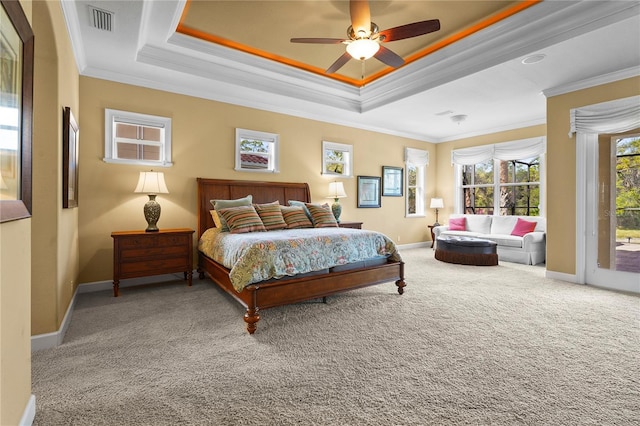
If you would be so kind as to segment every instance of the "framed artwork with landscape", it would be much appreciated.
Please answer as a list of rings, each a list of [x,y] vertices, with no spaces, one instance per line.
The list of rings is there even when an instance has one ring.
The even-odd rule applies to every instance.
[[[357,176],[357,208],[381,208],[381,194],[380,177],[366,176]]]
[[[403,194],[403,169],[400,167],[387,166],[383,166],[382,171],[382,196],[394,196],[401,197]]]

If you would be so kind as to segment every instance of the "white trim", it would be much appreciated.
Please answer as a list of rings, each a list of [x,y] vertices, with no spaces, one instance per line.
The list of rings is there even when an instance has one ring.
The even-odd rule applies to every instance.
[[[159,283],[163,282],[180,280],[184,279],[183,273],[175,273],[173,274],[166,274],[121,280],[119,284],[120,289],[129,287],[133,287],[142,285]],[[100,291],[113,290],[113,281],[109,280],[101,281],[79,284],[77,292],[81,294]],[[197,271],[193,271],[193,276],[197,276]]]
[[[545,273],[545,277],[550,279],[554,279],[569,282],[579,284],[584,284],[579,282],[577,277],[576,276],[576,275],[558,272],[553,271],[549,271],[548,268]]]
[[[62,343],[67,330],[70,324],[72,313],[75,306],[76,296],[78,293],[78,288],[76,288],[61,324],[59,331],[54,332],[31,336],[31,352],[33,352],[58,346]]]
[[[634,67],[625,69],[587,79],[582,80],[564,85],[543,90],[543,93],[547,98],[573,92],[618,81],[629,78],[635,77],[640,75],[640,68]]]
[[[36,399],[35,395],[31,394],[22,416],[18,425],[21,426],[28,426],[32,425],[35,418],[36,410]]]
[[[396,245],[397,250],[401,250],[405,249],[406,250],[425,247],[426,248],[430,248],[431,244],[431,241],[428,241],[424,242],[412,243],[400,245]]]

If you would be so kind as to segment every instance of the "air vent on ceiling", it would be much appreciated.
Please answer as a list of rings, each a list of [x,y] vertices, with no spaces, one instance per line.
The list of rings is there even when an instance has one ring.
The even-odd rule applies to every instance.
[[[90,17],[91,25],[95,28],[106,31],[113,31],[113,25],[114,13],[112,12],[89,5]]]

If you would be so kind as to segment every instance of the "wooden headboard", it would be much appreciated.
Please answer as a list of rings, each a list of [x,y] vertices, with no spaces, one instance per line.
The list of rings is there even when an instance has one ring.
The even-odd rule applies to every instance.
[[[289,200],[297,200],[305,202],[311,202],[310,191],[308,183],[295,183],[250,181],[215,179],[197,178],[198,194],[198,237],[208,229],[214,226],[210,211],[213,207],[209,200],[218,199],[235,199],[245,197],[251,193],[254,203],[266,203],[278,200],[281,205],[287,205]]]

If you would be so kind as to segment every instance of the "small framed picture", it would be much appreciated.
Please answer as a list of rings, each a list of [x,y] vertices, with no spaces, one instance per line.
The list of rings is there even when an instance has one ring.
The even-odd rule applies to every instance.
[[[380,177],[364,176],[357,176],[357,208],[381,208],[381,192]]]
[[[387,166],[383,166],[382,171],[382,196],[394,196],[399,197],[403,195],[403,169],[400,167]]]

